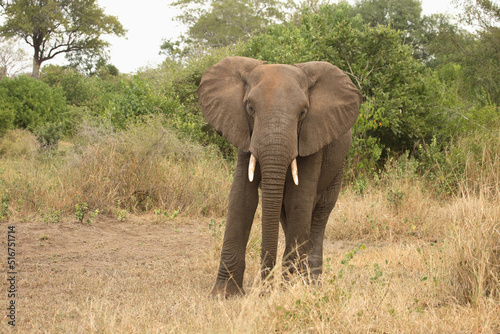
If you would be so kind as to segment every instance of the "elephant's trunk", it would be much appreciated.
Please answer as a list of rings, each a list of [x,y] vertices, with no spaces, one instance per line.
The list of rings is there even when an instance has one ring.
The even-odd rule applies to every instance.
[[[275,154],[281,150],[272,149],[268,147],[264,154],[259,157],[259,162],[262,175],[262,182],[261,186],[262,194],[262,263],[262,278],[268,277],[272,269],[276,263],[279,227],[279,223],[282,205],[284,186],[287,171],[291,158],[286,154]]]

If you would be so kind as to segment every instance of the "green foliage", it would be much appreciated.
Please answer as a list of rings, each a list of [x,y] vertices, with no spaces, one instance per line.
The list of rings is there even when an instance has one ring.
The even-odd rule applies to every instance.
[[[457,134],[449,141],[443,142],[434,137],[430,142],[419,145],[416,154],[420,163],[418,170],[429,182],[432,188],[436,193],[449,195],[459,194],[464,187],[468,189],[479,189],[479,184],[488,184],[494,193],[497,188],[495,184],[498,174],[498,166],[500,147],[500,141],[498,140],[500,124],[500,116],[495,107],[471,108],[461,118],[461,124],[457,124]]]
[[[413,58],[411,47],[401,44],[401,40],[398,32],[388,27],[379,25],[375,27],[366,24],[360,16],[352,17],[352,9],[346,2],[338,5],[323,5],[316,12],[312,12],[307,8],[303,9],[300,22],[273,26],[268,28],[265,33],[254,37],[247,45],[245,55],[267,60],[272,63],[293,63],[317,60],[327,61],[339,67],[347,73],[363,94],[364,98],[360,116],[354,128],[354,151],[350,153],[357,158],[357,168],[363,169],[367,166],[371,166],[383,156],[383,147],[398,152],[412,148],[419,139],[428,137],[430,128],[426,122],[426,117],[432,110],[432,102],[427,81],[430,73],[423,64]]]
[[[42,148],[49,149],[53,148],[57,148],[59,140],[62,136],[62,126],[58,123],[47,123],[37,126],[35,133],[40,144]]]
[[[208,226],[209,231],[211,232],[211,236],[216,240],[214,241],[218,241],[222,240],[223,230],[225,226],[225,220],[222,220],[219,222],[215,219],[212,218],[209,223]]]
[[[479,26],[483,28],[490,28],[494,27],[496,23],[500,22],[500,5],[495,2],[490,0],[454,0],[453,2],[459,5],[463,10],[461,16],[462,20],[469,24]]]
[[[78,222],[83,223],[84,219],[87,218],[86,221],[88,225],[90,225],[94,223],[95,219],[98,215],[99,214],[99,210],[97,209],[93,211],[90,210],[87,203],[83,202],[84,203],[77,203],[75,206],[75,215],[78,221]]]
[[[205,121],[199,109],[198,98],[196,91],[201,80],[202,75],[210,67],[225,57],[237,55],[241,53],[242,44],[239,44],[235,46],[218,49],[202,57],[192,57],[183,62],[168,60],[158,70],[150,70],[140,73],[139,76],[142,80],[151,84],[152,93],[170,101],[174,101],[179,105],[176,109],[168,114],[168,125],[179,131],[180,134],[206,146],[211,145],[215,145],[227,157],[234,157],[235,149],[221,136],[210,126]]]
[[[173,115],[179,107],[178,102],[162,95],[156,94],[151,86],[144,80],[135,75],[130,81],[122,80],[120,83],[121,93],[115,96],[105,111],[106,114],[115,126],[124,129],[127,123],[148,115],[155,114],[159,114],[169,116]]]
[[[82,223],[86,214],[88,210],[88,206],[87,203],[77,203],[75,206],[75,215],[78,221],[78,222]]]
[[[49,209],[44,211],[41,208],[38,210],[43,222],[47,224],[53,223],[58,224],[61,220],[61,210],[51,210]]]
[[[124,209],[118,209],[115,214],[115,217],[120,221],[125,221],[127,219],[128,215],[128,211]]]
[[[4,78],[0,83],[0,116],[7,121],[2,127],[6,130],[11,127],[27,129],[34,131],[48,123],[56,124],[62,120],[64,113],[68,111],[65,98],[61,90],[52,88],[46,84],[30,77],[22,76],[12,79]]]

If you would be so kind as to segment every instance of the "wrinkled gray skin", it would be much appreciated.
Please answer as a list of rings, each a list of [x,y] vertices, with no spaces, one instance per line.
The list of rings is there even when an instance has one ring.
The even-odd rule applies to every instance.
[[[345,157],[351,144],[351,129],[357,118],[361,102],[361,95],[348,77],[340,69],[326,62],[312,62],[294,65],[274,65],[250,58],[240,57],[228,57],[213,66],[203,75],[198,91],[201,109],[207,121],[225,136],[229,142],[239,148],[237,165],[229,197],[229,204],[219,270],[212,295],[229,296],[242,293],[246,247],[258,202],[258,185],[262,192],[262,279],[267,278],[276,262],[279,227],[280,220],[285,234],[286,242],[284,261],[285,273],[293,272],[296,268],[316,279],[322,271],[324,232],[329,215],[335,205],[340,189]],[[248,168],[251,153],[256,157],[257,164],[253,181],[249,181]],[[290,165],[296,157],[298,168],[298,186],[293,181]]]

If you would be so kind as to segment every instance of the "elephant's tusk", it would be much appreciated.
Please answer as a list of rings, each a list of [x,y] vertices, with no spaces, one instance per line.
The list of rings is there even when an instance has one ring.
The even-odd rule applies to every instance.
[[[254,177],[254,173],[256,164],[256,159],[254,155],[252,153],[251,155],[248,170],[248,177],[250,182],[252,182]]]
[[[291,167],[293,179],[295,184],[297,185],[299,184],[298,173],[297,163],[296,159],[294,159],[291,164]]]

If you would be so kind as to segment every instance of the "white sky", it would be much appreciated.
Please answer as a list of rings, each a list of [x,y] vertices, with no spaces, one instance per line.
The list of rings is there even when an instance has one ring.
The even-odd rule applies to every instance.
[[[132,73],[145,66],[155,67],[163,61],[165,57],[159,54],[162,38],[177,38],[185,28],[177,22],[171,20],[177,13],[169,5],[173,0],[150,0],[134,1],[112,0],[98,0],[98,4],[105,9],[106,14],[117,16],[119,20],[128,31],[125,38],[111,37],[106,38],[111,44],[109,51],[111,64],[115,65],[122,73]],[[422,0],[423,13],[426,15],[436,13],[451,13],[456,11],[450,0]],[[64,63],[64,56],[60,55],[49,63],[60,64]],[[355,0],[349,0],[353,4]]]

